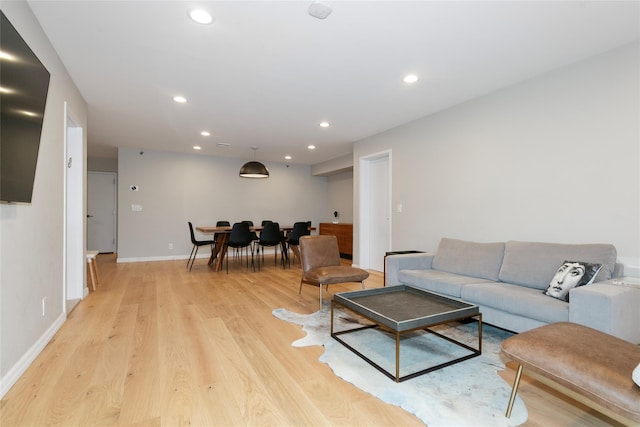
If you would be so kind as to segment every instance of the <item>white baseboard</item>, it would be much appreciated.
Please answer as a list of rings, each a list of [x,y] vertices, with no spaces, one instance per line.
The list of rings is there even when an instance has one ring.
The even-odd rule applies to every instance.
[[[5,395],[24,373],[51,340],[56,333],[66,321],[66,313],[62,313],[48,329],[20,359],[0,380],[0,399],[4,397]]]
[[[177,255],[173,256],[168,256],[146,257],[137,257],[125,258],[117,257],[117,263],[124,263],[147,262],[161,261],[180,260],[186,260],[190,257],[187,255]],[[210,254],[197,255],[197,259],[204,258],[209,258]]]

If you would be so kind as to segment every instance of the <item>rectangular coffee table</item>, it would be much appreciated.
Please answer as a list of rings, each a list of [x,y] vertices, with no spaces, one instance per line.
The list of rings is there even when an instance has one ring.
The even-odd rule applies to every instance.
[[[405,285],[334,294],[331,306],[331,336],[391,379],[400,382],[480,355],[482,343],[482,316],[478,306]],[[466,349],[471,353],[400,377],[400,335],[418,330],[423,330]],[[374,362],[360,351],[343,340],[339,336],[368,328],[379,328],[395,334],[395,375]],[[477,349],[434,331],[429,328],[437,325],[476,318],[478,326],[478,344]],[[341,306],[373,322],[373,324],[334,333],[334,310],[335,306]]]

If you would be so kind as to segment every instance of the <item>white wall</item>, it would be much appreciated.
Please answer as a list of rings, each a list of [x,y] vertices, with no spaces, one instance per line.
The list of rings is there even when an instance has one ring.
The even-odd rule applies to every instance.
[[[217,220],[227,220],[231,223],[249,219],[259,225],[263,219],[275,220],[285,226],[297,221],[311,221],[316,228],[321,221],[325,221],[328,203],[326,177],[315,177],[311,175],[309,166],[265,163],[270,172],[269,179],[247,179],[238,177],[238,170],[246,160],[153,151],[145,151],[142,156],[139,150],[120,148],[118,156],[118,262],[180,258],[187,258],[191,248],[188,232],[187,220],[195,225],[214,225]],[[132,212],[131,204],[142,205],[142,212]],[[130,191],[130,185],[138,185],[139,191]],[[173,243],[173,250],[169,249],[169,243]]]
[[[95,172],[113,172],[117,173],[118,169],[118,162],[117,158],[109,158],[91,157],[87,157],[87,170]]]
[[[359,211],[359,157],[390,148],[393,152],[392,207],[392,246],[394,250],[415,249],[434,250],[442,236],[479,241],[527,240],[574,243],[591,242],[612,243],[617,247],[619,258],[627,267],[626,272],[638,275],[640,263],[640,224],[639,45],[635,43],[547,74],[357,142],[354,147],[354,210]],[[359,263],[359,224],[354,224],[354,262]],[[397,213],[395,207],[403,203],[403,213]]]
[[[345,155],[323,162],[315,164],[311,166],[311,171],[312,175],[321,176],[327,176],[343,172],[352,171],[353,169],[353,157],[352,153],[350,153]]]
[[[353,170],[333,175],[327,176],[328,194],[328,206],[329,210],[326,214],[325,222],[331,222],[335,220],[333,212],[338,210],[339,214],[338,222],[343,223],[353,223]]]
[[[80,126],[87,128],[87,106],[32,13],[26,2],[4,2],[2,4],[2,10],[51,74],[50,84],[46,106],[32,201],[32,205],[0,205],[0,396],[4,395],[48,341],[64,321],[63,304],[64,295],[63,282],[64,193],[65,153],[64,133],[66,124],[64,112],[64,101],[68,104]],[[48,301],[47,314],[42,316],[42,300],[46,296]]]

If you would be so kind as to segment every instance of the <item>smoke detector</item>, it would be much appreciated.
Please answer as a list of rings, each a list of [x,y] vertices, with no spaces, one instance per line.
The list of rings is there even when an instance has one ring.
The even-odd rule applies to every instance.
[[[314,1],[309,7],[308,11],[309,15],[319,19],[325,19],[332,11],[331,7],[325,3],[321,1]]]

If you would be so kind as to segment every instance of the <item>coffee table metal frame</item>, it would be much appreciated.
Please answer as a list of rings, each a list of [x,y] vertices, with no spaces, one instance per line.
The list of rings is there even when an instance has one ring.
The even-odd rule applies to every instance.
[[[331,305],[331,336],[361,358],[391,379],[400,382],[425,374],[480,355],[482,350],[482,316],[477,305],[470,304],[410,286],[406,285],[395,286],[334,294]],[[472,352],[470,354],[405,375],[400,377],[400,335],[422,329]],[[365,355],[341,339],[340,335],[350,333],[369,328],[379,328],[395,334],[396,360],[395,375],[374,362]],[[476,319],[478,326],[478,344],[477,349],[432,330],[428,328],[438,325],[465,320]],[[341,306],[373,322],[374,324],[342,331],[334,332],[334,310],[335,306]],[[390,297],[397,302],[403,302],[398,297],[418,303],[417,314],[414,306],[413,313],[399,314],[397,308],[395,314],[392,307],[385,307],[382,299]],[[426,303],[422,311],[422,302]]]

